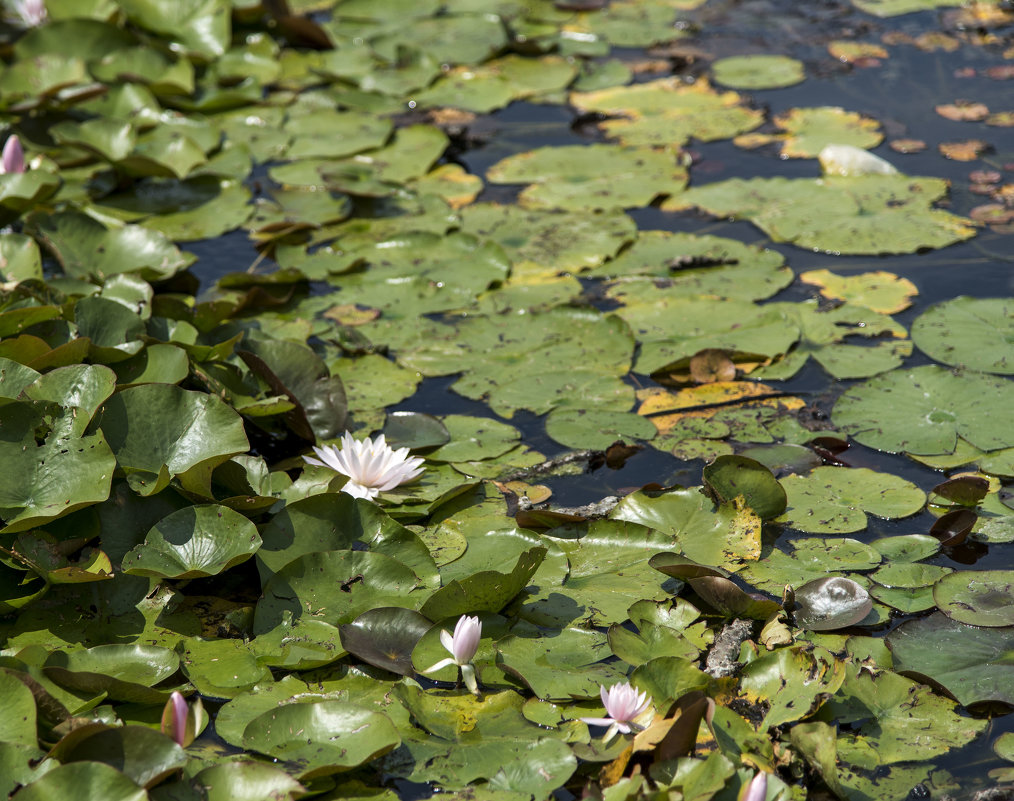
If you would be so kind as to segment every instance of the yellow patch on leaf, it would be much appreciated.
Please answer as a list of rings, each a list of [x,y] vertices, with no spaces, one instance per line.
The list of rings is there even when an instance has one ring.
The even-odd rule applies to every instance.
[[[825,269],[806,272],[799,276],[801,281],[819,287],[821,295],[830,299],[844,300],[884,314],[895,314],[911,306],[911,298],[919,294],[916,286],[909,280],[884,271],[878,271],[849,276],[839,276]]]
[[[638,413],[650,418],[660,433],[667,433],[682,419],[694,417],[708,419],[720,410],[736,405],[743,407],[770,406],[796,410],[804,407],[805,403],[797,397],[783,395],[772,387],[759,382],[739,381],[711,383],[679,390],[675,392],[654,388],[638,391],[637,396],[641,403]]]

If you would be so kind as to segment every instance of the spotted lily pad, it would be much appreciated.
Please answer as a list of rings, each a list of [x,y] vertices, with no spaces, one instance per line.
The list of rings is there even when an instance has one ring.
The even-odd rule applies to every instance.
[[[949,454],[955,451],[959,437],[986,451],[1014,446],[1014,432],[995,423],[1014,402],[1014,384],[1004,379],[972,372],[957,374],[944,368],[930,365],[886,374],[847,390],[834,406],[833,419],[839,427],[865,445],[885,451],[927,455]]]
[[[628,145],[670,146],[684,144],[691,138],[707,141],[729,138],[759,126],[763,120],[762,112],[746,107],[741,96],[734,92],[715,92],[704,78],[688,84],[674,77],[571,95],[571,103],[580,110],[622,117],[599,124],[607,134]]]
[[[969,220],[929,206],[946,194],[946,182],[932,178],[912,178],[902,175],[865,175],[854,177],[830,176],[819,180],[776,178],[732,179],[690,189],[665,201],[662,208],[679,211],[696,206],[716,216],[747,218],[775,240],[837,254],[909,253],[924,248],[938,248],[972,237],[975,232]]]
[[[595,211],[648,205],[657,197],[679,193],[686,184],[687,175],[674,153],[646,148],[626,148],[603,144],[541,148],[506,158],[489,168],[486,178],[492,183],[527,183],[518,200],[526,208]]]
[[[926,495],[912,483],[898,477],[864,468],[846,468],[825,466],[816,468],[806,476],[789,476],[781,480],[788,497],[788,511],[780,520],[801,530],[813,533],[847,533],[864,530],[867,523],[867,513],[888,519],[902,518],[914,514],[924,507]]]
[[[940,610],[949,617],[959,622],[977,626],[1000,627],[1014,625],[1014,594],[1010,591],[1014,580],[1014,572],[999,570],[981,571],[958,571],[945,576],[933,585],[933,598]]]
[[[1010,299],[958,297],[933,306],[915,320],[912,327],[912,337],[917,347],[938,362],[980,371],[1005,375],[1014,375],[1014,303]]]

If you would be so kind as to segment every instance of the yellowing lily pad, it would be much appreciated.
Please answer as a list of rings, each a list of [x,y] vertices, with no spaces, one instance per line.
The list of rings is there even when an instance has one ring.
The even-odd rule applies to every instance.
[[[743,106],[743,98],[735,92],[717,92],[702,78],[689,85],[675,78],[664,78],[655,81],[582,93],[571,93],[570,101],[578,110],[623,117],[599,124],[607,134],[629,145],[677,145],[686,143],[691,138],[707,141],[729,138],[757,127],[763,120],[763,112]]]
[[[911,299],[918,294],[918,288],[909,280],[884,271],[878,271],[854,275],[840,276],[827,269],[806,271],[799,276],[801,281],[819,287],[822,297],[844,300],[883,314],[895,314],[911,306]]]

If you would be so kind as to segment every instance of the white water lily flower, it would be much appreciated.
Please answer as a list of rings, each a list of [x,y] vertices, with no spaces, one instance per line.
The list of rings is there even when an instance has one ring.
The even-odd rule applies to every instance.
[[[628,682],[614,685],[607,691],[604,686],[600,686],[600,695],[608,717],[602,718],[579,718],[588,725],[605,726],[609,727],[603,738],[603,744],[607,743],[618,733],[628,734],[634,728],[640,729],[644,727],[634,722],[651,708],[651,700],[644,691],[640,693]]]
[[[768,781],[766,772],[758,771],[748,785],[745,786],[739,797],[740,801],[762,801],[766,798]]]
[[[45,5],[44,0],[16,0],[13,4],[13,10],[25,27],[34,27],[42,24],[47,19],[47,11]]]
[[[0,155],[0,174],[24,173],[26,168],[24,154],[18,135],[12,135],[6,141]]]
[[[440,631],[440,641],[451,656],[440,661],[421,672],[430,673],[451,665],[458,665],[465,684],[473,694],[479,695],[474,668],[472,661],[477,651],[482,632],[482,624],[477,616],[463,616],[458,619],[453,635],[445,630]]]
[[[387,491],[417,478],[423,473],[423,458],[409,456],[409,448],[392,449],[386,442],[383,434],[379,435],[375,441],[371,438],[357,440],[347,431],[341,439],[341,449],[334,446],[313,447],[318,458],[303,456],[304,460],[310,464],[329,468],[350,478],[341,490],[355,497],[373,499],[382,491]]]
[[[878,175],[889,175],[897,173],[897,169],[887,161],[860,148],[850,145],[832,144],[824,147],[817,156],[825,175],[845,176]]]

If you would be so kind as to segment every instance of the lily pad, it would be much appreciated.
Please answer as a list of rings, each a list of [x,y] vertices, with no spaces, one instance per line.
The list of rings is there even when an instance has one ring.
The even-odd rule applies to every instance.
[[[1011,655],[1014,651],[1014,627],[984,628],[964,624],[938,612],[929,616],[904,622],[890,633],[886,639],[894,660],[895,670],[917,678],[927,677],[943,687],[965,706],[992,701],[1014,705],[1014,694],[1010,678],[1014,678],[1014,669],[1011,665]]]
[[[1014,301],[1007,299],[958,297],[933,306],[918,317],[912,324],[912,337],[917,347],[936,361],[946,364],[990,373],[1014,375]]]
[[[763,113],[745,106],[742,97],[734,92],[716,92],[703,77],[689,84],[677,78],[665,78],[659,80],[583,93],[572,93],[569,100],[578,110],[624,117],[599,124],[606,133],[628,145],[671,146],[685,144],[692,137],[702,141],[725,139],[755,128],[763,122]]]
[[[719,59],[712,64],[712,73],[716,82],[733,88],[754,90],[782,88],[796,84],[804,80],[805,74],[803,64],[796,59],[777,55],[754,55],[752,56],[736,56]]]
[[[519,203],[526,208],[596,211],[649,205],[656,197],[679,193],[686,184],[687,174],[673,153],[644,148],[625,148],[602,144],[548,147],[508,157],[487,170],[487,179],[494,184],[529,183],[519,196]]]
[[[312,778],[338,772],[364,763],[396,747],[402,741],[393,723],[384,715],[368,708],[342,701],[325,700],[306,703],[287,704],[265,713],[248,724],[242,737],[245,747],[297,765],[301,778]]]
[[[968,220],[930,206],[947,193],[947,182],[932,178],[918,178],[901,175],[864,175],[855,177],[831,176],[816,180],[777,178],[732,179],[690,189],[665,201],[662,208],[669,210],[683,210],[696,206],[716,216],[747,218],[776,241],[837,254],[909,253],[925,248],[939,248],[971,237],[976,232]]]
[[[959,436],[984,451],[1014,446],[1014,433],[995,423],[1014,402],[1014,384],[1004,379],[971,372],[959,374],[941,367],[931,365],[886,374],[847,390],[838,400],[833,411],[833,419],[841,429],[863,444],[880,450],[925,455],[948,454],[954,452]]]
[[[987,571],[958,571],[945,576],[933,585],[933,599],[944,614],[959,622],[977,626],[1000,627],[1014,625],[1014,594],[1010,591],[1014,580],[1014,571],[991,570]]]
[[[887,519],[895,519],[909,516],[921,510],[925,504],[926,494],[912,483],[893,475],[876,472],[867,468],[847,468],[825,466],[816,468],[806,476],[789,475],[781,481],[787,495],[788,511],[779,519],[798,529],[812,533],[849,533],[866,529],[868,513]]]
[[[216,575],[250,558],[260,546],[261,539],[254,526],[246,517],[224,506],[202,505],[185,508],[173,513],[158,523],[148,534],[144,543],[136,547],[122,559],[122,568],[127,573],[162,578],[185,579]]]

